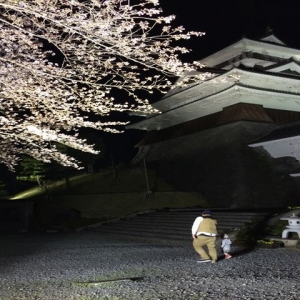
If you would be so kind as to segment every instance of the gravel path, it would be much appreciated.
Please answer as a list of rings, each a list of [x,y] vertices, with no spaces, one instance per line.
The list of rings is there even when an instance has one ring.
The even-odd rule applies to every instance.
[[[181,299],[185,300],[208,299],[268,299],[273,300],[300,299],[299,271],[300,259],[300,251],[296,249],[283,248],[277,249],[265,249],[259,248],[247,253],[238,253],[230,260],[221,260],[214,264],[210,263],[200,264],[196,262],[198,258],[191,245],[177,244],[162,244],[119,239],[91,232],[70,233],[41,235],[1,235],[0,254],[0,300],[42,299],[47,300],[128,300]],[[127,278],[130,277],[143,277],[136,280],[119,281],[88,285],[85,282]]]

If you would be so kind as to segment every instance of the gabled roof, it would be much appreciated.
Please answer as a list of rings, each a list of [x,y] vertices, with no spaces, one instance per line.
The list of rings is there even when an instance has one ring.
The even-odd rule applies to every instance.
[[[296,123],[287,124],[289,125],[280,126],[271,132],[266,135],[251,142],[249,145],[254,145],[272,141],[277,140],[286,139],[291,137],[300,136],[300,122],[294,122]]]
[[[245,86],[263,90],[275,91],[275,89],[269,89],[265,87],[260,87],[253,85],[243,83],[238,80],[230,80],[230,78],[241,75],[241,71],[246,74],[250,72],[249,77],[252,74],[262,75],[269,79],[273,77],[278,79],[282,78],[288,80],[292,80],[294,84],[300,85],[299,76],[292,74],[280,73],[265,71],[263,67],[262,69],[256,68],[251,68],[245,67],[241,65],[233,69],[227,71],[221,70],[220,74],[203,82],[199,85],[198,83],[194,83],[189,85],[185,87],[179,87],[174,89],[152,105],[159,109],[157,105],[164,101],[168,101],[181,100],[187,96],[183,95],[187,92],[191,94],[193,89],[197,89],[206,85],[213,87],[215,84],[218,88],[212,93],[210,95],[217,93],[223,90],[228,88],[234,84],[237,84],[241,86]],[[290,90],[286,91],[282,90],[281,91],[279,86],[277,86],[276,91],[284,93],[299,95],[299,92],[294,92]],[[228,85],[224,84],[223,78],[227,78]],[[195,100],[201,98],[197,93]],[[176,102],[177,104],[173,106],[180,106],[180,104]],[[217,84],[218,80],[221,84]],[[227,87],[222,88],[223,85]]]
[[[127,126],[127,128],[146,130],[163,130],[170,127],[189,122],[198,118],[203,118],[223,111],[222,117],[218,122],[223,123],[233,120],[247,120],[263,122],[273,122],[283,124],[284,122],[275,122],[272,116],[265,113],[267,109],[274,111],[283,111],[297,114],[297,118],[286,118],[294,121],[300,119],[300,50],[289,48],[272,33],[257,40],[244,38],[228,47],[206,58],[211,63],[204,68],[198,70],[198,72],[211,72],[215,76],[199,83],[192,83],[187,86],[173,89],[158,101],[152,104],[160,113],[150,116],[140,122]]]
[[[274,72],[283,72],[289,70],[292,72],[294,71],[293,75],[294,74],[299,73],[300,76],[300,62],[293,57],[292,57],[287,60],[282,61],[277,63],[270,66],[265,67],[264,70],[269,71],[267,70],[271,70]]]
[[[223,70],[219,68],[215,68],[201,67],[196,73],[196,74],[209,73],[213,76],[209,77],[206,79],[207,81],[216,76],[221,75],[227,72],[226,70]],[[194,86],[199,84],[194,82],[195,83],[187,84],[187,85],[183,87],[179,86],[168,89],[170,90],[160,99],[162,100],[181,92]],[[178,79],[175,84],[175,85],[178,84],[181,79]],[[188,73],[187,76],[189,75]]]
[[[299,177],[300,175],[300,167],[298,168],[297,168],[290,173],[290,176],[295,177]]]
[[[261,41],[268,42],[273,44],[277,44],[286,46],[287,45],[280,40],[272,33],[267,33],[266,35],[258,39]]]
[[[201,62],[208,67],[214,67],[219,66],[224,63],[232,60],[233,61],[243,53],[251,52],[252,53],[263,55],[267,62],[269,57],[272,57],[280,59],[288,59],[291,57],[296,56],[300,58],[300,50],[289,47],[274,35],[271,34],[258,40],[255,39],[243,38],[235,43],[207,57],[202,59]]]

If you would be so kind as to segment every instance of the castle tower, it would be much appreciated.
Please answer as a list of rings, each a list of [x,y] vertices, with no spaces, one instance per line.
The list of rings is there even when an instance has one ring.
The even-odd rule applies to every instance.
[[[161,99],[152,105],[162,113],[152,115],[137,123],[129,125],[128,129],[145,130],[145,135],[138,145],[140,151],[133,162],[137,162],[143,157],[167,180],[181,190],[201,192],[213,206],[224,207],[251,207],[284,206],[293,202],[298,192],[289,175],[281,172],[281,167],[268,156],[263,157],[247,145],[252,141],[270,132],[279,126],[300,121],[300,50],[289,47],[271,33],[257,40],[245,38],[205,58],[201,62],[206,66],[198,72],[210,71],[215,75],[201,83],[172,89]]]

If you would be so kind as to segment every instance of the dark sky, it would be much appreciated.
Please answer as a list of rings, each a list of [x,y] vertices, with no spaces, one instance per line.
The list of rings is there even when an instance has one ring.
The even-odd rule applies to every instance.
[[[265,34],[267,26],[270,26],[277,37],[290,46],[300,49],[300,1],[296,0],[196,0],[160,0],[161,5],[165,15],[176,14],[176,23],[183,25],[188,30],[202,31],[206,32],[206,36],[194,39],[188,44],[190,48],[194,49],[193,54],[193,58],[200,59],[237,41],[244,36],[251,38],[257,38]]]

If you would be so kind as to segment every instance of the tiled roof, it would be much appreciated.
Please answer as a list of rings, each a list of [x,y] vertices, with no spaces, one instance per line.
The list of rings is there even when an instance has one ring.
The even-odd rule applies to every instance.
[[[300,66],[300,65],[299,61],[295,60],[295,58],[293,57],[290,58],[284,61],[282,61],[274,65],[270,65],[270,66],[264,68],[264,70],[267,70],[282,66],[283,66],[291,62],[293,62],[299,66]]]
[[[282,58],[280,58],[265,54],[263,54],[251,51],[244,51],[239,54],[215,66],[217,68],[223,68],[229,65],[233,65],[231,64],[236,61],[240,61],[243,59],[248,58],[252,58],[261,60],[265,60],[270,61],[276,63],[280,62],[284,62],[288,59]]]
[[[300,174],[300,167],[298,168],[297,168],[291,172],[290,173],[291,175],[296,174]]]
[[[253,141],[250,143],[248,144],[255,144],[262,143],[270,141],[283,139],[296,136],[300,136],[300,121],[293,123],[287,125],[281,126],[277,128],[271,132],[264,136],[258,139]]]
[[[249,72],[258,74],[262,74],[268,76],[273,76],[285,78],[295,79],[300,80],[300,73],[299,76],[291,74],[284,74],[275,72],[265,71],[260,69],[254,68],[249,68],[242,66],[238,66],[240,67],[235,67],[235,69]],[[174,96],[172,95],[178,94],[182,92],[192,88],[198,85],[199,84],[195,83],[185,88],[180,89],[173,93],[169,94],[168,94],[156,102],[154,103],[157,103],[168,98]],[[269,89],[258,88],[255,86],[248,85],[241,83],[236,83],[236,85],[238,85],[246,87],[269,91],[275,91],[275,90]],[[223,70],[219,70],[219,75],[213,78],[210,80],[214,80],[220,75],[225,74],[231,71],[231,70],[227,71]],[[282,93],[285,93],[298,95],[298,93],[293,93],[289,92],[281,91]],[[216,92],[216,94],[228,89],[232,86],[228,87],[223,90]],[[202,68],[203,72],[208,72],[204,70],[206,68]],[[215,95],[213,94],[212,94],[208,96]]]
[[[300,91],[299,93],[293,92],[282,90],[273,89],[260,87],[255,86],[242,83],[238,83],[234,85],[244,87],[246,88],[258,90],[265,91],[274,92],[284,94],[300,96]],[[300,85],[300,82],[299,83]]]
[[[248,72],[260,74],[268,76],[272,76],[276,77],[292,79],[299,80],[299,84],[300,82],[300,74],[298,75],[289,74],[273,72],[269,71],[265,71],[257,68],[249,68],[241,66],[234,68],[236,69],[246,71]]]
[[[159,142],[184,135],[218,126],[222,126],[224,124],[239,121],[246,121],[266,123],[271,123],[280,124],[292,122],[296,120],[300,120],[300,112],[285,111],[270,109],[266,109],[259,105],[241,103],[231,106],[231,111],[226,111],[226,107],[222,112],[215,113],[204,117],[202,117],[179,124],[160,130],[149,131],[137,146]],[[300,129],[300,121],[292,123],[295,124],[299,124],[299,131]],[[281,126],[278,128],[283,128],[287,126]],[[237,114],[233,111],[236,110]]]

